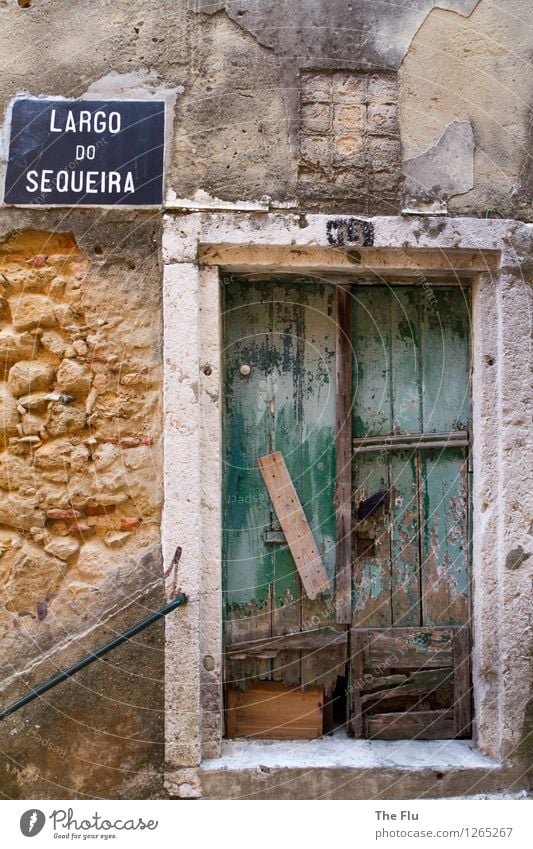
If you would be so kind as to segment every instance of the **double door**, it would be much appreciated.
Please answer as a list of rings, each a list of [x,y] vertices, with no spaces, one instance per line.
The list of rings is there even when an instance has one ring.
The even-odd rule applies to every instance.
[[[227,690],[244,692],[258,685],[317,692],[327,727],[332,699],[345,699],[346,723],[357,736],[456,736],[467,733],[469,582],[468,520],[469,482],[469,293],[459,286],[337,285],[322,279],[252,281],[233,278],[224,284],[224,515],[223,574]],[[328,580],[319,596],[310,598],[257,462],[259,458],[281,452]]]

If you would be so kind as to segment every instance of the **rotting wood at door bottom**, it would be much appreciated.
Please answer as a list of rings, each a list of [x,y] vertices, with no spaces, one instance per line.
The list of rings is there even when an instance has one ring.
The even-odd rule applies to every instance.
[[[454,722],[453,711],[447,710],[425,711],[377,714],[369,717],[365,720],[367,739],[448,739],[454,737]]]
[[[346,629],[341,630],[331,626],[326,626],[264,636],[259,638],[248,638],[251,633],[261,634],[270,631],[272,611],[268,603],[261,608],[254,606],[247,606],[248,616],[244,616],[242,608],[229,616],[226,622],[225,680],[228,685],[239,688],[243,692],[252,687],[259,681],[276,681],[289,686],[300,686],[304,689],[318,685],[323,688],[325,698],[329,698],[335,689],[337,678],[345,676],[346,668],[348,636]]]
[[[298,686],[304,691],[317,685],[321,686],[325,698],[331,697],[337,684],[338,679],[344,677],[346,670],[346,643],[307,650],[289,650],[285,649],[281,652],[267,650],[249,655],[243,654],[226,656],[226,672],[225,679],[228,686],[237,688],[243,692],[251,688],[259,682],[275,681],[288,686]],[[283,657],[282,664],[273,665]],[[300,673],[303,667],[306,674]]]
[[[352,717],[351,730],[354,735],[380,739],[435,739],[464,738],[469,736],[471,719],[469,630],[467,626],[451,627],[379,629],[356,630],[352,635],[353,656],[352,667]]]

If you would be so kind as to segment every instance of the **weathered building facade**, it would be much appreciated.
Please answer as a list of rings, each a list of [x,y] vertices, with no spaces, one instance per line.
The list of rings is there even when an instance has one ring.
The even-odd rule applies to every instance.
[[[188,602],[159,624],[1,723],[3,797],[410,798],[518,791],[527,786],[531,708],[531,502],[530,423],[531,237],[530,29],[527,0],[497,6],[488,0],[394,3],[263,0],[256,2],[73,3],[8,0],[0,5],[4,171],[7,163],[13,101],[22,97],[165,102],[165,203],[153,208],[4,205],[0,212],[0,338],[1,374],[0,529],[2,704],[7,704],[123,630],[182,590]]]

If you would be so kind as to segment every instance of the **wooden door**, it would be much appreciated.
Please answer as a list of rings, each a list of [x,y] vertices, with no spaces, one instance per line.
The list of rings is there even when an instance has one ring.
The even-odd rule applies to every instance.
[[[350,655],[348,705],[352,733],[373,737],[439,737],[468,735],[470,722],[469,673],[469,574],[468,517],[470,412],[468,291],[456,286],[338,286],[315,280],[272,280],[257,282],[233,277],[224,284],[224,506],[223,583],[228,734],[269,737],[316,736],[324,731],[323,715]],[[315,599],[306,593],[257,461],[281,454],[330,583]]]
[[[347,636],[336,624],[334,597],[336,515],[334,503],[335,469],[335,354],[336,334],[334,286],[311,280],[271,280],[259,282],[233,278],[223,284],[224,391],[223,416],[224,453],[223,486],[223,589],[225,614],[226,688],[245,690],[262,682],[281,682],[288,688],[320,687],[322,703],[331,694],[339,674],[344,674]],[[282,454],[329,579],[329,588],[312,601],[305,593],[257,462],[274,451]],[[287,728],[280,732],[267,728],[255,736],[287,736]],[[279,685],[272,685],[273,697],[279,698]]]
[[[469,541],[470,331],[468,290],[455,286],[360,286],[352,288],[353,398],[353,432],[352,571],[353,731],[367,736],[420,737],[463,736],[468,732],[469,717],[464,689],[469,689],[464,627],[469,623],[470,597]],[[429,647],[441,626],[454,626],[446,632],[449,650],[441,667],[424,664],[424,646]],[[381,639],[384,631],[395,644],[388,662],[374,670],[366,646]],[[453,719],[454,703],[462,707],[458,718]],[[411,652],[414,645],[421,647],[418,655]],[[407,668],[401,657],[414,661]],[[462,668],[453,670],[458,658]]]

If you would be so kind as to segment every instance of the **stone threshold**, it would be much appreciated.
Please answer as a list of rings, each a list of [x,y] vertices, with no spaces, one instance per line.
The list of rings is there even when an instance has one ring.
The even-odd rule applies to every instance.
[[[220,758],[203,760],[200,769],[205,772],[225,770],[244,770],[262,767],[273,769],[351,768],[362,769],[381,768],[403,770],[430,769],[438,770],[461,769],[497,770],[502,767],[498,760],[482,755],[470,740],[409,740],[389,741],[367,740],[347,738],[343,731],[314,740],[275,741],[251,740],[224,740],[222,745]]]
[[[472,798],[523,798],[528,779],[522,768],[502,765],[499,760],[483,755],[470,740],[421,741],[373,741],[348,739],[343,731],[332,736],[310,741],[265,741],[223,740],[220,758],[204,760],[196,770],[185,770],[167,775],[166,785],[171,795],[181,798],[225,799],[325,799],[348,800]]]

